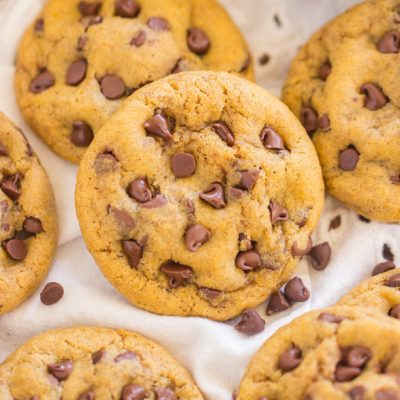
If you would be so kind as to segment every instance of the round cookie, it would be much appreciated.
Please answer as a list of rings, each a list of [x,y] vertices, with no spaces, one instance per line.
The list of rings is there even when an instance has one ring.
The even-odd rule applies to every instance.
[[[0,241],[1,245],[0,254],[0,316],[14,308],[30,296],[45,277],[50,267],[57,243],[58,230],[56,209],[52,189],[47,176],[41,165],[21,131],[10,122],[4,115],[0,112]]]
[[[309,236],[319,218],[324,198],[322,178],[315,150],[301,125],[281,102],[254,84],[226,73],[204,72],[187,72],[167,77],[142,88],[129,98],[115,115],[102,127],[82,161],[78,175],[76,193],[76,207],[84,239],[95,260],[111,283],[136,305],[156,313],[189,316],[201,316],[221,320],[232,318],[245,309],[259,304],[289,278],[300,258],[310,247]]]
[[[100,1],[60,0],[50,0],[24,36],[20,45],[16,68],[15,83],[19,105],[24,116],[33,129],[59,155],[75,163],[79,162],[87,147],[103,123],[107,121],[128,95],[145,85],[169,74],[187,70],[211,70],[231,72],[253,80],[254,76],[252,63],[247,45],[239,31],[223,8],[214,0],[104,0]]]
[[[160,400],[200,400],[204,398],[186,370],[168,353],[159,345],[131,331],[94,327],[78,327],[49,331],[31,339],[12,354],[0,366],[0,396],[2,400],[26,399],[41,400],[59,399],[68,400],[107,400],[111,399],[130,400],[139,399]]]
[[[393,200],[400,197],[400,137],[398,133],[400,129],[400,97],[396,83],[400,72],[400,9],[398,0],[373,0],[361,3],[326,25],[302,48],[294,61],[283,91],[283,100],[302,122],[312,138],[320,159],[326,184],[331,194],[365,217],[384,222],[400,222],[400,204]]]
[[[354,399],[371,400],[388,399],[395,400],[400,398],[399,378],[400,374],[400,327],[390,319],[367,309],[354,307],[333,307],[328,309],[308,312],[277,331],[271,338],[266,341],[250,362],[239,389],[237,400],[278,400],[282,399],[301,400],[339,400]]]

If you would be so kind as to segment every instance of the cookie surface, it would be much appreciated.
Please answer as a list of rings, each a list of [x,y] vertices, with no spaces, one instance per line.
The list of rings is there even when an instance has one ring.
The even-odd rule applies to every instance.
[[[140,307],[160,314],[193,315],[225,320],[238,314],[245,308],[260,304],[283,282],[289,278],[300,257],[310,246],[309,236],[319,217],[323,202],[323,186],[318,160],[311,142],[297,120],[280,101],[250,82],[225,73],[189,72],[165,78],[137,91],[101,130],[82,161],[78,176],[76,195],[76,207],[83,235],[89,249],[105,275],[127,298]]]
[[[400,197],[400,138],[398,134],[400,127],[400,97],[395,83],[399,73],[400,25],[400,9],[398,0],[373,0],[361,3],[328,24],[315,34],[299,53],[292,66],[283,91],[283,100],[303,123],[312,138],[320,159],[326,184],[331,194],[367,218],[385,222],[400,222],[400,204],[392,199]]]
[[[251,361],[240,386],[237,399],[242,400],[289,399],[293,400],[312,399],[336,400],[357,399],[400,399],[400,391],[398,380],[400,369],[399,343],[400,335],[399,326],[386,317],[360,307],[334,307],[324,310],[313,311],[305,314],[279,330],[269,339],[264,344]]]
[[[49,269],[57,243],[57,236],[58,230],[55,203],[51,186],[47,176],[41,165],[21,131],[12,124],[4,115],[0,112],[0,240],[1,244],[0,255],[0,316],[14,308],[27,298],[37,287],[46,275]]]
[[[48,400],[61,398],[65,400],[108,400],[115,399],[128,400],[137,399],[166,400],[199,400],[203,397],[186,370],[178,364],[176,360],[159,345],[133,332],[96,327],[79,327],[50,331],[31,339],[6,359],[0,367],[0,396],[2,400],[25,399],[33,399]]]
[[[36,20],[24,35],[19,49],[15,80],[18,101],[22,112],[31,126],[53,150],[63,157],[75,163],[79,162],[87,147],[100,127],[115,111],[127,96],[144,85],[173,73],[186,70],[212,70],[232,72],[254,80],[252,63],[247,46],[241,34],[223,8],[214,0],[106,0],[100,1],[50,0]]]

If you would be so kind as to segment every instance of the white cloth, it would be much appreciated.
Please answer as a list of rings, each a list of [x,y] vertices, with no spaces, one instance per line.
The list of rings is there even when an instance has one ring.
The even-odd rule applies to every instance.
[[[133,329],[165,346],[191,373],[206,397],[211,400],[230,400],[232,392],[238,385],[249,359],[266,339],[280,326],[309,309],[330,305],[355,284],[369,275],[373,266],[382,259],[382,244],[387,243],[396,257],[400,256],[400,225],[368,224],[359,220],[357,215],[328,197],[325,213],[314,235],[314,244],[328,240],[333,247],[333,257],[327,269],[321,273],[310,269],[306,259],[301,262],[296,274],[302,277],[312,294],[310,301],[298,305],[289,311],[266,318],[267,326],[264,332],[252,338],[245,337],[234,330],[231,323],[220,323],[198,318],[161,317],[138,309],[128,303],[102,276],[84,245],[75,215],[73,196],[76,168],[56,156],[28,129],[16,105],[13,90],[13,63],[20,35],[39,10],[42,0],[0,0],[0,108],[25,131],[51,179],[56,197],[60,221],[60,241],[53,267],[46,281],[59,281],[65,288],[64,299],[49,308],[41,304],[39,294],[43,286],[27,301],[14,311],[0,318],[0,361],[31,336],[52,328],[80,325],[99,325]],[[266,66],[258,66],[257,72],[258,82],[273,93],[278,95],[288,67],[298,47],[323,23],[355,2],[355,0],[222,0],[245,34],[257,59],[266,52],[272,58]],[[341,214],[341,227],[328,231],[331,219]],[[260,314],[265,316],[265,303],[259,307]]]

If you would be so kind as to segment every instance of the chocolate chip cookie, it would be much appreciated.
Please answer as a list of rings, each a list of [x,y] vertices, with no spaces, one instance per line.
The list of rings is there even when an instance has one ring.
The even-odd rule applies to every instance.
[[[283,90],[283,99],[301,121],[312,138],[320,159],[326,184],[331,194],[365,217],[384,222],[400,222],[400,203],[393,200],[400,197],[400,137],[398,133],[400,129],[400,96],[397,89],[398,68],[400,60],[400,4],[398,0],[373,0],[361,3],[323,27],[300,51],[291,68],[288,79]]]
[[[0,316],[14,308],[26,299],[37,287],[45,277],[49,269],[57,243],[57,217],[53,193],[47,176],[38,159],[21,131],[10,122],[4,115],[0,112],[0,268]]]
[[[31,126],[53,150],[66,159],[78,163],[99,128],[115,111],[126,97],[144,85],[170,74],[188,70],[213,70],[230,72],[254,80],[252,63],[246,43],[231,19],[216,0],[104,0],[100,1],[50,0],[24,36],[20,45],[15,78],[18,101],[22,112]]]
[[[118,399],[123,400],[201,400],[203,397],[186,370],[178,364],[176,360],[159,345],[133,332],[96,327],[79,327],[50,331],[31,339],[6,359],[0,367],[0,396],[2,400],[24,399],[35,400],[59,399],[88,400]]]
[[[333,400],[358,399],[393,400],[400,399],[399,377],[400,373],[400,325],[394,323],[387,317],[366,309],[354,307],[333,307],[329,309],[309,312],[282,328],[267,340],[251,361],[239,388],[237,400],[264,400],[268,399],[281,400]]]
[[[107,278],[131,301],[138,306],[159,314],[203,316],[218,320],[225,320],[237,315],[243,310],[261,303],[290,276],[299,260],[310,248],[309,236],[319,217],[323,203],[323,183],[316,153],[302,126],[283,104],[256,85],[227,73],[203,72],[187,72],[167,77],[138,90],[100,130],[81,163],[76,190],[76,204],[82,232],[91,253]]]

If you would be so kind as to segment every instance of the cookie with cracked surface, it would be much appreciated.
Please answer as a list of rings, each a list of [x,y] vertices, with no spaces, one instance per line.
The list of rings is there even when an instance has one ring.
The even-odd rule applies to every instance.
[[[127,96],[142,86],[170,74],[188,70],[212,70],[232,72],[252,80],[254,79],[253,68],[247,44],[229,16],[216,0],[104,0],[100,1],[50,0],[24,36],[19,49],[15,80],[18,101],[23,115],[36,133],[59,155],[73,162],[78,163],[99,128],[115,111]]]
[[[49,270],[57,242],[57,234],[58,230],[55,203],[51,186],[46,174],[22,132],[7,119],[4,114],[0,113],[0,241],[1,245],[0,254],[0,316],[19,305],[34,291],[44,278]]]
[[[400,327],[387,317],[375,311],[360,307],[336,307],[308,312],[277,331],[271,338],[266,341],[250,362],[240,385],[237,400],[289,399],[293,400],[314,399],[334,400],[359,399],[365,400],[380,399],[400,399],[399,379],[400,371]]]
[[[252,83],[229,74],[210,72],[185,72],[153,83],[137,91],[102,128],[82,161],[77,180],[76,204],[82,232],[91,253],[107,278],[135,305],[160,314],[193,315],[225,320],[259,304],[289,278],[300,257],[309,249],[309,236],[318,220],[323,203],[323,183],[317,157],[311,142],[298,121],[280,101]]]
[[[312,138],[318,153],[327,187],[331,194],[368,219],[386,222],[400,222],[400,205],[392,199],[400,197],[400,163],[398,155],[400,148],[400,138],[398,134],[400,127],[400,98],[397,88],[400,42],[400,3],[396,0],[373,0],[361,3],[326,25],[301,49],[291,68],[288,79],[283,90],[283,100],[302,122]]]
[[[73,328],[53,330],[32,338],[13,353],[0,366],[0,396],[2,400],[31,399],[49,400],[61,398],[67,400],[109,400],[113,399],[130,400],[150,399],[155,400],[202,400],[203,397],[187,371],[165,350],[159,345],[131,331],[94,327],[77,327]]]

